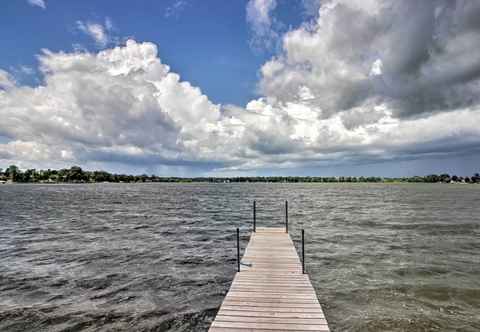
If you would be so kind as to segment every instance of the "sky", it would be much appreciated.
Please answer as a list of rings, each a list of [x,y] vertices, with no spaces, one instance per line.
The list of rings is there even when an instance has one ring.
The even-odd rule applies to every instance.
[[[446,172],[461,175],[470,175],[480,170],[480,37],[480,1],[310,0],[278,0],[210,1],[178,0],[122,2],[115,1],[5,0],[0,7],[0,168],[14,163],[22,168],[58,168],[78,165],[86,169],[101,169],[113,172],[138,174],[145,173],[169,176],[304,175],[324,176],[351,175],[407,176]]]

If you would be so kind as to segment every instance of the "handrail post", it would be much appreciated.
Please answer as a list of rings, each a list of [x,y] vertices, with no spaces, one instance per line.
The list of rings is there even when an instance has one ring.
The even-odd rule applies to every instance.
[[[305,274],[305,254],[304,237],[304,229],[301,230],[302,238],[302,274]]]
[[[254,199],[253,204],[253,232],[256,232],[256,202]]]
[[[237,271],[240,272],[240,247],[239,232],[239,228],[236,228],[237,247]]]
[[[285,201],[285,221],[286,229],[286,233],[288,233],[288,201]]]

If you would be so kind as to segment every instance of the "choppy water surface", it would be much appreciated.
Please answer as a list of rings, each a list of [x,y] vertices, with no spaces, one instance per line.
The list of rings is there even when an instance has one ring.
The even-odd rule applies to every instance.
[[[227,291],[235,270],[235,227],[242,227],[242,245],[246,245],[251,224],[251,202],[257,200],[259,226],[280,226],[283,220],[282,201],[289,199],[291,235],[298,239],[301,227],[306,229],[308,270],[333,331],[480,331],[480,185],[411,184],[399,185],[371,184],[98,184],[89,185],[0,185],[0,330],[5,331],[203,331],[207,329]]]

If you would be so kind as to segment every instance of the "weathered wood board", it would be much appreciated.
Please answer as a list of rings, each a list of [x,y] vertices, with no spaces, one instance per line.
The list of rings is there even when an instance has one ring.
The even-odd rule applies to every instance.
[[[283,228],[257,228],[255,233],[253,233],[242,259],[241,272],[237,272],[228,293],[225,298],[219,311],[209,330],[210,332],[237,331],[329,331],[328,324],[325,318],[323,311],[307,274],[302,274],[302,265],[297,254],[292,240]]]

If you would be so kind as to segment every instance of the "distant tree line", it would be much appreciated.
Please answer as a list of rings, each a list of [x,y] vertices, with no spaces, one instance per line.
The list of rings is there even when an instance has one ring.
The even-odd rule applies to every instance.
[[[53,170],[49,169],[45,170],[28,169],[23,171],[13,164],[5,169],[0,168],[0,182],[6,182],[31,183],[92,183],[105,182],[126,183],[149,182],[209,182],[213,183],[224,182],[264,182],[297,183],[301,182],[330,183],[354,183],[359,182],[374,183],[385,182],[383,183],[404,182],[427,183],[480,183],[480,175],[477,173],[472,176],[461,176],[445,174],[396,178],[372,177],[343,177],[292,176],[242,177],[194,177],[190,178],[178,177],[165,177],[145,174],[139,175],[114,174],[104,171],[86,171],[76,165],[68,169]]]

